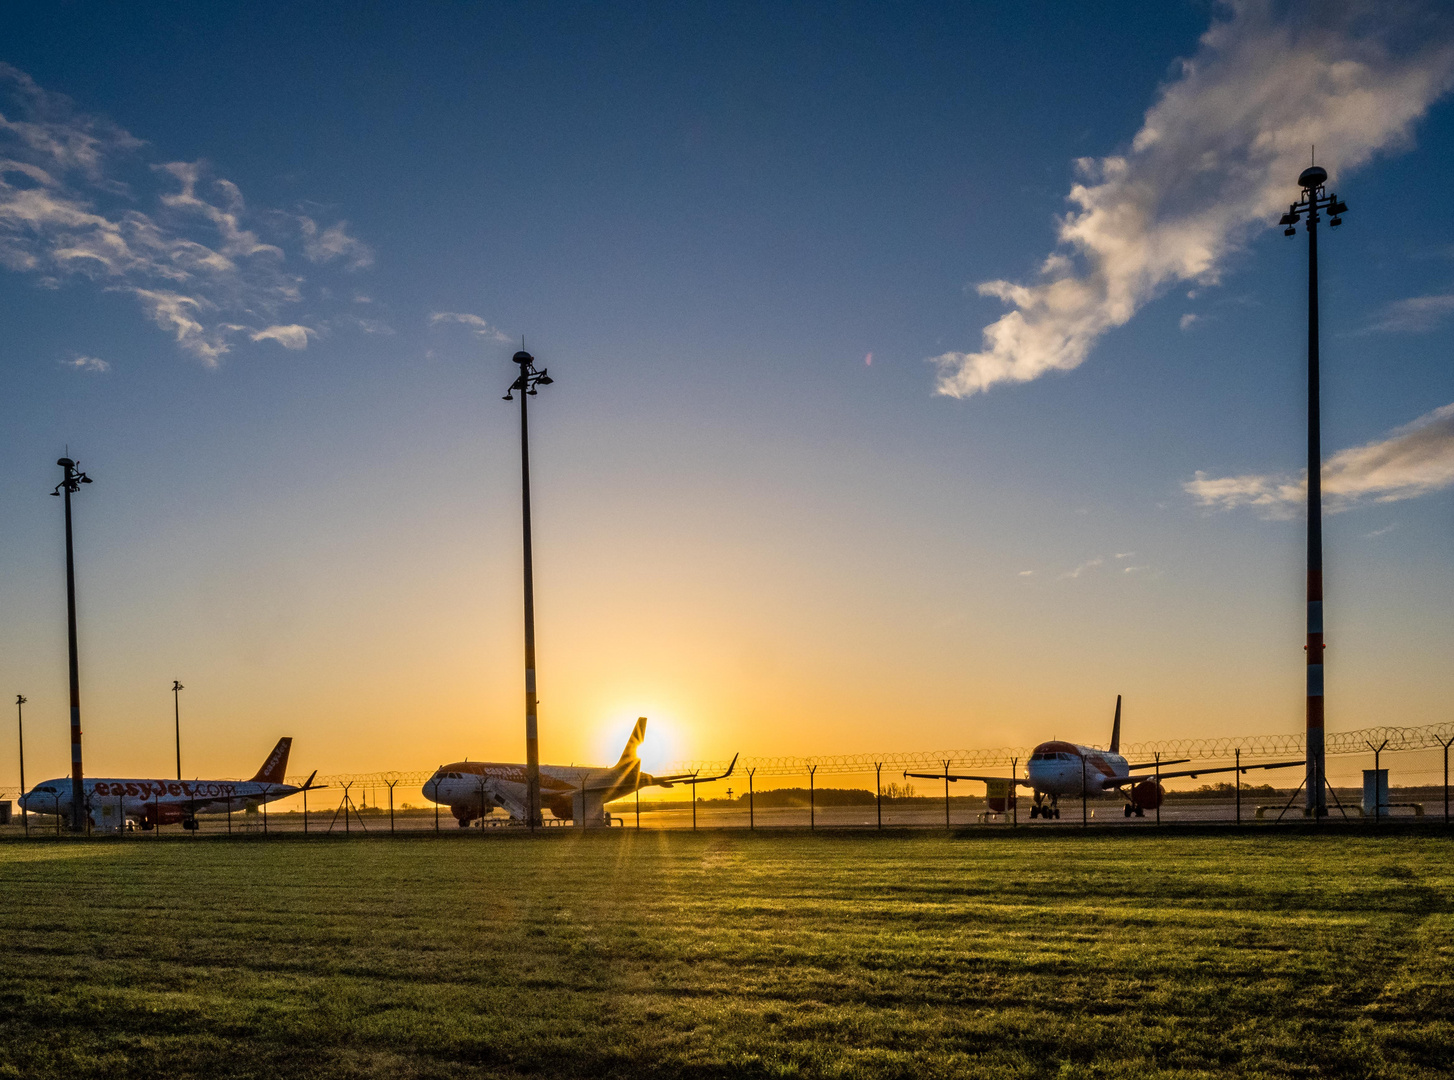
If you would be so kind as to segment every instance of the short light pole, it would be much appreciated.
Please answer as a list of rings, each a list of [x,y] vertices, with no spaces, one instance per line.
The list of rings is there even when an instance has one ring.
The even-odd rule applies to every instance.
[[[882,762],[875,762],[876,778],[877,829],[882,830],[883,825],[882,816],[882,793],[881,774]]]
[[[26,793],[24,774],[23,731],[23,705],[29,700],[18,693],[16,697],[19,746],[19,761],[21,800],[20,810],[23,828],[28,838],[28,813],[23,801]],[[1446,824],[1448,815],[1447,798],[1447,748],[1446,751]]]
[[[945,781],[944,785],[945,797],[945,823],[946,829],[950,829],[950,794],[949,789],[950,779],[949,766],[951,761],[947,759],[943,761],[945,772]]]
[[[56,462],[64,471],[62,482],[53,490],[52,495],[64,498],[68,624],[68,632],[72,765],[72,831],[79,833],[85,830],[86,820],[82,758],[82,737],[80,721],[78,647],[71,503],[71,496],[79,491],[80,485],[92,483],[91,479],[77,468],[79,464],[66,456]]]
[[[815,764],[809,768],[810,789],[810,831],[815,830],[815,776],[817,765]]]
[[[1338,227],[1347,208],[1335,195],[1326,195],[1325,185],[1329,175],[1324,168],[1313,165],[1302,171],[1297,181],[1303,195],[1280,220],[1286,236],[1295,236],[1297,224],[1305,214],[1308,239],[1308,464],[1307,523],[1306,746],[1305,810],[1308,815],[1320,819],[1328,814],[1325,791],[1323,573],[1321,479],[1318,270],[1317,255],[1317,228],[1322,210],[1330,214],[1329,227]]]
[[[520,373],[507,391],[504,400],[513,400],[514,391],[520,391],[522,487],[522,525],[523,537],[526,734],[527,823],[531,831],[542,825],[538,740],[534,608],[528,429],[528,397],[537,395],[537,386],[553,383],[545,369],[536,370],[533,365],[533,356],[522,349],[514,354],[513,362],[519,365]]]
[[[750,830],[755,830],[755,821],[754,776],[757,767],[747,770],[749,780],[749,826]],[[1447,819],[1447,752],[1446,750],[1446,821]]]
[[[182,773],[180,753],[179,693],[184,687],[180,682],[174,679],[172,690],[174,694],[174,709],[177,779],[182,780]]]

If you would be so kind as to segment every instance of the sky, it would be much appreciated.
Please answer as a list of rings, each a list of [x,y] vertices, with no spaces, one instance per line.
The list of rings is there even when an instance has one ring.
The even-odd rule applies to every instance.
[[[26,696],[26,779],[63,774],[68,756],[63,540],[56,459],[68,452],[95,481],[75,497],[83,720],[88,773],[163,776],[172,768],[173,679],[181,680],[185,774],[248,776],[281,734],[295,737],[291,772],[417,770],[464,757],[519,761],[523,726],[518,406],[502,401],[521,339],[555,381],[530,402],[542,757],[547,762],[614,761],[636,715],[648,715],[647,768],[686,758],[1024,746],[1052,737],[1104,743],[1118,692],[1130,741],[1303,730],[1306,242],[1276,227],[1313,152],[1351,211],[1321,242],[1328,728],[1445,723],[1453,664],[1454,202],[1438,195],[1454,161],[1454,16],[1440,4],[1192,2],[1093,5],[411,4],[6,5],[0,27],[0,688]],[[3,751],[0,789],[19,783],[14,754]],[[1335,780],[1369,763],[1332,761]]]

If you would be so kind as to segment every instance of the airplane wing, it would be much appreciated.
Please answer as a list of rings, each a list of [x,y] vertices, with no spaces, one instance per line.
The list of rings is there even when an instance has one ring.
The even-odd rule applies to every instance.
[[[1030,781],[1026,779],[1013,778],[1002,775],[998,776],[967,774],[951,774],[946,778],[951,782],[956,782],[960,780],[1001,783],[1014,783],[1020,786],[1030,787]],[[907,778],[919,778],[935,780],[945,780],[946,776],[945,772],[933,773],[914,773],[906,772],[902,774]]]
[[[703,777],[692,773],[675,774],[666,776],[651,776],[654,784],[662,786],[671,786],[676,783],[694,782],[696,784],[700,784],[728,778],[734,771],[739,755],[735,754],[727,770],[719,775]]]
[[[1130,771],[1145,770],[1154,770],[1158,764],[1162,766],[1187,763],[1193,759],[1169,759],[1158,762],[1152,762],[1127,766]]]
[[[1196,777],[1201,775],[1239,771],[1239,766],[1233,766],[1182,770],[1159,773],[1161,780],[1184,776]],[[1114,777],[1104,778],[1101,783],[1103,789],[1117,788],[1147,780],[1156,780],[1155,775],[1142,774],[1124,777]],[[1306,764],[1303,760],[1281,762],[1241,766],[1240,771],[1276,769]]]

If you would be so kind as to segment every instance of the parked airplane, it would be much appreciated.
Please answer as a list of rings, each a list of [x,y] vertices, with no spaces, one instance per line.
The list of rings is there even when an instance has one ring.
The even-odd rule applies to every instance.
[[[1124,816],[1144,817],[1146,810],[1160,807],[1165,793],[1158,780],[1237,771],[1238,766],[1187,769],[1168,772],[1164,766],[1182,764],[1192,759],[1174,759],[1130,765],[1119,752],[1121,709],[1121,698],[1118,694],[1109,750],[1059,741],[1049,741],[1036,746],[1028,762],[1026,779],[984,775],[948,774],[947,781],[970,780],[984,781],[993,793],[1006,791],[1011,784],[1032,789],[1034,802],[1029,817],[1060,818],[1058,801],[1061,796],[1080,798],[1083,791],[1088,797],[1119,796],[1124,800]],[[1256,769],[1275,769],[1305,764],[1300,760],[1239,766],[1242,773]],[[946,773],[905,773],[906,777],[945,780]]]
[[[590,827],[609,826],[611,817],[604,809],[605,804],[649,786],[669,787],[688,781],[697,784],[724,779],[732,774],[737,755],[724,773],[703,778],[690,773],[655,776],[641,771],[638,748],[644,738],[647,718],[639,718],[618,762],[610,767],[540,765],[541,806],[559,819]],[[525,765],[465,761],[441,766],[422,789],[424,796],[436,803],[448,805],[461,828],[492,811],[496,806],[504,808],[514,820],[529,820]]]
[[[138,823],[146,831],[158,824],[180,823],[185,829],[196,829],[196,815],[255,807],[311,789],[316,770],[302,786],[283,783],[292,740],[286,736],[281,739],[251,781],[130,779],[86,779],[83,783],[84,796],[93,827],[97,827],[117,809],[116,825]],[[44,781],[22,797],[20,803],[28,813],[69,815],[72,795],[72,780],[68,777]]]

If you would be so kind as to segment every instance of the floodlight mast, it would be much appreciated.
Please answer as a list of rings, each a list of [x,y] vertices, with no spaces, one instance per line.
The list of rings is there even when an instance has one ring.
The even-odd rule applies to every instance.
[[[1297,180],[1303,195],[1281,219],[1285,236],[1295,236],[1297,224],[1305,214],[1309,246],[1308,279],[1308,477],[1307,522],[1306,746],[1305,813],[1318,819],[1327,815],[1324,729],[1324,645],[1319,359],[1319,319],[1317,231],[1321,210],[1330,214],[1329,227],[1339,227],[1348,207],[1335,196],[1326,193],[1327,170],[1314,165],[1302,171]]]
[[[553,383],[546,369],[536,370],[533,365],[533,356],[522,349],[512,359],[520,368],[520,374],[509,388],[503,400],[513,400],[514,391],[520,391],[524,597],[526,727],[527,825],[532,830],[542,825],[538,741],[532,547],[528,439],[528,397],[537,395],[537,386]]]
[[[72,758],[72,831],[80,833],[85,829],[86,809],[84,805],[82,751],[80,719],[77,626],[72,529],[71,495],[79,491],[80,485],[93,483],[90,478],[77,469],[78,463],[64,456],[56,462],[64,471],[64,478],[51,494],[64,499],[68,620],[70,707]]]

